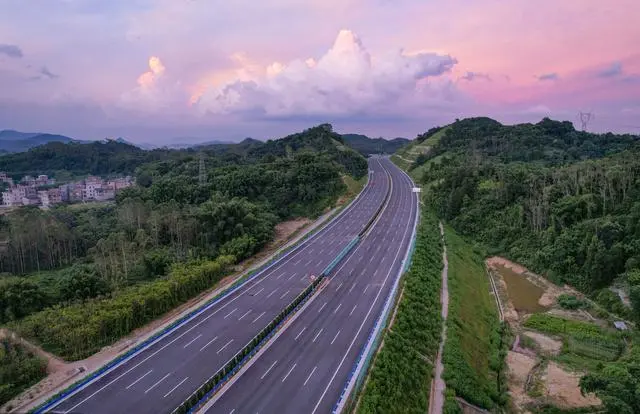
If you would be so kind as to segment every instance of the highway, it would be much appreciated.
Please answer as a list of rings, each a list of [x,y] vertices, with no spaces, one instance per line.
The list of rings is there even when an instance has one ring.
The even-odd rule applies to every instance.
[[[233,414],[256,413],[330,413],[339,398],[360,351],[382,310],[387,296],[400,272],[405,254],[409,246],[417,211],[417,201],[410,180],[388,160],[383,160],[384,166],[391,172],[393,187],[389,203],[372,230],[342,263],[327,285],[308,306],[269,347],[263,354],[253,360],[209,401],[200,412]]]
[[[310,283],[310,275],[318,275],[364,227],[382,203],[388,189],[388,177],[379,159],[369,159],[369,168],[373,172],[367,186],[356,200],[335,219],[295,250],[217,303],[211,305],[188,321],[78,390],[50,408],[46,412],[65,413],[169,413],[228,361],[243,347]]]

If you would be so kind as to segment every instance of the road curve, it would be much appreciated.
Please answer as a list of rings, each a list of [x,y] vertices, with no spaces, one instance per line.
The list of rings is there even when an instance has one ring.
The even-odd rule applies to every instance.
[[[301,246],[234,292],[115,367],[47,410],[56,413],[106,413],[169,413],[190,395],[244,346],[310,283],[309,275],[318,275],[364,227],[384,200],[389,181],[379,159],[371,159],[368,166],[374,173],[358,199],[339,216]]]
[[[401,270],[402,261],[409,246],[417,211],[416,194],[412,192],[410,180],[387,159],[382,162],[392,177],[393,187],[388,205],[371,231],[345,260],[331,278],[329,284],[314,300],[250,367],[217,394],[201,411],[208,414],[219,413],[243,414],[248,413],[330,413],[339,398],[360,351],[383,308],[385,300]]]

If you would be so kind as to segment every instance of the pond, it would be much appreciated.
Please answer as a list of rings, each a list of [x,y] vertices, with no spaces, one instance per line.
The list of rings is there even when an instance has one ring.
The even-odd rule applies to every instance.
[[[534,313],[546,311],[546,307],[539,304],[538,301],[543,294],[544,290],[531,282],[524,276],[517,273],[507,267],[500,265],[495,265],[496,269],[502,277],[506,284],[509,297],[515,308],[519,312]]]

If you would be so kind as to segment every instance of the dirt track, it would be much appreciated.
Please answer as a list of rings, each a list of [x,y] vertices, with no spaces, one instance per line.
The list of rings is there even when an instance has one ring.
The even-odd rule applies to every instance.
[[[446,323],[448,315],[449,292],[448,291],[448,264],[446,243],[444,245],[444,227],[440,222],[440,230],[443,241],[443,262],[441,296],[441,300],[442,308],[441,312],[442,320],[442,326],[441,341],[439,347],[435,368],[435,374],[432,385],[429,412],[431,414],[439,414],[443,412],[446,386],[445,382],[442,377],[443,369],[442,358],[443,350],[447,336],[447,327]]]

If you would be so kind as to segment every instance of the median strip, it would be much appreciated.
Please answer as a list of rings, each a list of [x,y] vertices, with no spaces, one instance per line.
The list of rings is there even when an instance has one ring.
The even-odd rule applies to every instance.
[[[392,186],[390,175],[387,171],[389,178],[388,188],[382,203],[360,233],[344,248],[309,286],[302,292],[245,346],[239,351],[220,369],[213,375],[172,412],[172,414],[181,414],[197,412],[208,401],[265,345],[269,342],[282,326],[297,312],[301,309],[304,305],[319,289],[324,280],[335,268],[353,249],[376,222],[379,216],[388,203]],[[305,385],[314,372],[317,366],[305,381]],[[314,341],[322,331],[316,334]]]

